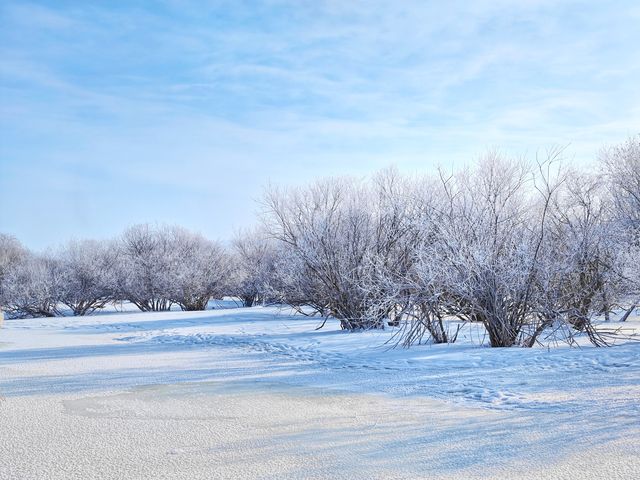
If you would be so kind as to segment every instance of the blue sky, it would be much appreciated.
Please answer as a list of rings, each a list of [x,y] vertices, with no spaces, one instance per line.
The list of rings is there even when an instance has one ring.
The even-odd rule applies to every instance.
[[[73,238],[106,238],[137,222],[177,223],[215,238],[228,239],[237,228],[252,224],[257,200],[266,183],[299,184],[319,176],[341,174],[364,175],[389,165],[411,172],[467,163],[490,147],[528,155],[552,145],[567,145],[574,162],[589,163],[603,144],[617,143],[640,130],[640,3],[636,1],[585,2],[534,0],[383,2],[370,1],[158,2],[17,2],[3,0],[0,6],[0,228],[36,250]]]

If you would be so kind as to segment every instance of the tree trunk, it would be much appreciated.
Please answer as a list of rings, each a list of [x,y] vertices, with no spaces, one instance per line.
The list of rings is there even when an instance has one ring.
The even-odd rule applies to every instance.
[[[621,322],[625,322],[631,314],[636,307],[637,307],[639,302],[637,301],[628,309],[620,320]]]

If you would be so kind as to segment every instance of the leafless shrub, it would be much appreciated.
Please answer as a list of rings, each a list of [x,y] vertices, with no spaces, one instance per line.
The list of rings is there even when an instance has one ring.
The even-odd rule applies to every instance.
[[[120,254],[117,271],[118,295],[134,304],[142,311],[158,311],[169,310],[172,304],[177,304],[184,310],[204,310],[212,296],[221,296],[225,289],[230,267],[228,256],[220,245],[210,241],[199,235],[191,233],[179,227],[155,227],[145,224],[129,228],[119,240]]]
[[[50,317],[61,314],[58,308],[58,296],[61,278],[59,264],[51,255],[41,255],[27,254],[12,268],[8,272],[3,279],[3,308],[11,317],[36,317],[41,316]]]
[[[242,299],[243,305],[248,308],[261,302],[268,303],[274,300],[273,295],[274,280],[278,253],[278,248],[262,229],[256,229],[249,231],[239,232],[233,242],[234,251],[231,278],[233,294]]]
[[[60,278],[58,291],[56,296],[58,301],[69,307],[75,315],[85,315],[101,308],[114,299],[115,273],[115,267],[118,260],[117,249],[109,243],[90,240],[84,241],[72,241],[57,251],[55,255],[60,271]]]
[[[399,267],[403,260],[401,241],[406,232],[401,205],[389,201],[394,198],[384,190],[392,188],[396,177],[392,172],[380,176],[375,184],[369,185],[354,179],[329,179],[316,182],[307,188],[284,190],[273,189],[265,196],[266,224],[272,237],[282,242],[287,251],[284,257],[288,264],[280,264],[278,270],[282,273],[283,301],[288,303],[313,305],[319,313],[339,318],[343,329],[382,328],[394,304],[385,289],[385,284],[376,281],[376,270],[394,265]]]

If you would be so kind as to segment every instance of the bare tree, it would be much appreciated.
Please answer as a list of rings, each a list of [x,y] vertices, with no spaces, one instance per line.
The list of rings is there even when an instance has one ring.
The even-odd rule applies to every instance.
[[[170,277],[168,298],[174,303],[178,304],[182,310],[205,310],[210,299],[214,297],[222,297],[228,287],[231,267],[229,255],[221,245],[215,242],[208,240],[199,234],[195,234],[178,227],[172,227],[162,230],[160,235],[166,235],[170,253],[169,269],[166,273]]]
[[[72,241],[56,252],[56,258],[59,264],[60,272],[60,279],[58,297],[59,301],[69,307],[75,315],[85,315],[103,307],[113,299],[115,279],[115,267],[118,260],[118,251],[108,243],[89,240],[83,241]]]
[[[486,329],[491,345],[495,347],[525,344],[530,324],[534,321],[535,299],[537,292],[537,275],[541,262],[541,246],[544,235],[549,202],[560,181],[551,179],[550,168],[561,154],[561,150],[553,150],[533,168],[523,160],[507,160],[493,151],[482,158],[474,171],[465,171],[449,176],[441,175],[442,188],[441,194],[446,201],[440,208],[440,215],[435,223],[437,241],[426,245],[426,253],[437,270],[431,274],[439,279],[448,313],[470,322],[481,322]]]
[[[409,201],[413,202],[412,224],[416,234],[410,248],[411,263],[403,277],[403,285],[408,297],[404,305],[403,313],[406,320],[402,325],[403,329],[401,336],[403,345],[407,347],[415,343],[420,343],[426,335],[435,343],[453,343],[457,337],[457,332],[449,332],[444,320],[447,315],[454,312],[452,298],[446,288],[445,275],[449,273],[442,270],[444,265],[438,262],[436,254],[443,240],[440,236],[443,232],[442,223],[447,212],[446,193],[447,181],[442,182],[431,178],[424,178],[411,193]]]
[[[171,255],[170,246],[165,236],[159,234],[157,229],[148,224],[132,226],[125,231],[119,240],[119,248],[120,258],[116,271],[117,294],[120,298],[128,300],[143,311],[162,311],[169,310],[173,302],[170,298],[170,279],[168,272],[171,266],[170,261]]]
[[[603,176],[608,180],[609,192],[614,202],[615,207],[614,212],[618,220],[627,228],[632,229],[636,235],[640,229],[640,134],[636,134],[620,145],[609,147],[602,150],[599,157],[601,163]]]
[[[9,276],[25,259],[28,255],[28,252],[16,238],[12,236],[0,233],[0,308],[7,308],[9,299],[7,298],[8,292],[8,287],[7,283],[10,277]]]
[[[58,308],[58,295],[60,288],[60,269],[57,260],[49,254],[42,255],[26,254],[14,268],[10,269],[3,280],[3,307],[12,317],[36,317],[41,316],[50,317],[61,314]]]
[[[607,209],[601,193],[601,183],[595,178],[585,175],[574,174],[570,179],[564,193],[556,204],[552,216],[553,263],[560,268],[559,283],[553,287],[563,294],[565,305],[561,309],[566,310],[569,321],[579,330],[583,330],[588,319],[595,313],[608,309],[607,293],[605,287],[615,259],[608,237]]]
[[[627,141],[619,145],[603,149],[600,154],[601,172],[607,183],[607,188],[612,199],[612,216],[616,225],[612,231],[617,242],[617,246],[623,260],[619,272],[627,288],[626,296],[628,301],[622,320],[626,320],[631,313],[640,303],[640,237],[640,133],[627,139]]]
[[[266,195],[265,202],[267,213],[266,223],[272,236],[283,243],[288,250],[288,264],[280,267],[285,273],[283,300],[288,303],[303,303],[312,305],[324,316],[332,316],[340,320],[343,329],[383,328],[385,321],[394,304],[386,293],[380,290],[385,285],[374,280],[375,269],[403,261],[398,242],[404,233],[399,206],[389,203],[390,196],[385,194],[384,189],[390,188],[394,180],[390,173],[386,179],[380,178],[375,185],[367,185],[360,181],[344,178],[319,181],[304,189],[293,189],[285,191],[273,190]]]
[[[205,310],[208,302],[213,296],[222,296],[226,287],[230,273],[229,258],[222,246],[203,237],[176,226],[156,227],[147,224],[130,227],[120,239],[120,258],[116,273],[119,296],[131,302],[144,311],[158,311],[169,310],[174,303],[184,310]]]
[[[278,252],[277,247],[272,239],[268,238],[267,233],[261,229],[253,229],[255,230],[240,232],[233,241],[234,254],[233,259],[232,286],[232,293],[242,299],[243,305],[248,308],[260,302],[270,302],[273,291],[275,272]]]

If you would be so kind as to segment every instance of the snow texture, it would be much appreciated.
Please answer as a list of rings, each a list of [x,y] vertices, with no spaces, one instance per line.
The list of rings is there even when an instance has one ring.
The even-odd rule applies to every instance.
[[[484,337],[481,325],[464,325],[457,344],[419,345],[410,349],[392,348],[395,331],[345,332],[334,320],[318,331],[319,318],[305,317],[273,306],[195,312],[119,313],[77,317],[7,320],[0,336],[0,478],[358,478],[636,478],[640,470],[640,343],[629,340],[611,348],[579,347],[494,349],[479,345]],[[622,324],[630,335],[640,328],[640,318],[635,317]],[[102,457],[92,462],[93,451]]]

